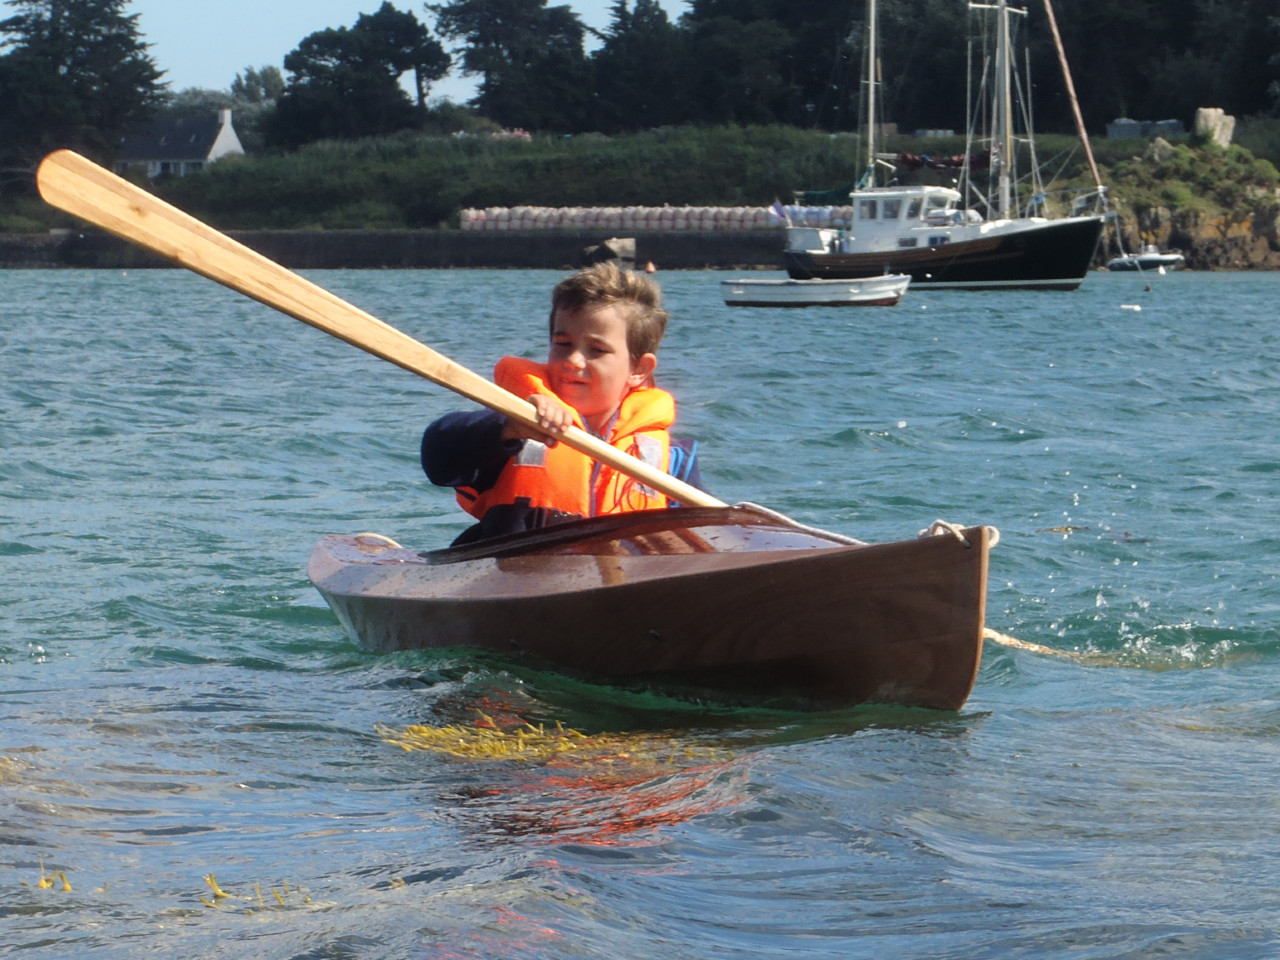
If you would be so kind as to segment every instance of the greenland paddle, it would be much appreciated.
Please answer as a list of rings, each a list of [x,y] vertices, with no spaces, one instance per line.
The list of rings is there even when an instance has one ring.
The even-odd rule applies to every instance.
[[[520,422],[537,427],[534,406],[389,325],[70,150],[59,150],[45,157],[37,171],[37,183],[44,201],[357,347]],[[691,506],[725,506],[722,501],[623,452],[575,426],[556,439],[683,504]]]

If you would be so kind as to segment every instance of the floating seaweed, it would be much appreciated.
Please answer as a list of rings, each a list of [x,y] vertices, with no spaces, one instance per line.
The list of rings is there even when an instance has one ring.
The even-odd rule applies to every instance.
[[[408,751],[428,751],[470,760],[507,760],[548,761],[572,757],[598,761],[621,760],[646,762],[692,760],[724,760],[731,756],[729,751],[717,748],[691,747],[672,738],[645,734],[607,734],[587,735],[556,722],[554,729],[525,722],[504,729],[489,716],[478,711],[473,725],[451,724],[443,726],[410,725],[398,730],[379,724],[375,729],[385,741]]]

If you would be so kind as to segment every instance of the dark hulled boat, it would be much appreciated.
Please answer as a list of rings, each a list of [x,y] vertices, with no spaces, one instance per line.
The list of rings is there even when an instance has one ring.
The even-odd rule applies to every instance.
[[[907,187],[865,189],[854,194],[854,219],[851,231],[789,227],[783,261],[790,277],[798,280],[873,277],[887,272],[910,275],[912,284],[932,288],[1073,290],[1079,287],[1095,255],[1104,223],[1102,216],[1084,216],[1053,220],[1038,217],[988,221],[970,218],[954,206],[960,194],[945,187]]]

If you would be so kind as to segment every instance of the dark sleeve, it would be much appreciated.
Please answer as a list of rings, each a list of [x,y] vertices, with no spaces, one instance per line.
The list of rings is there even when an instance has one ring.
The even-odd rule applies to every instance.
[[[699,442],[690,438],[672,438],[670,449],[668,471],[672,476],[702,491],[707,492],[701,477],[698,456]]]
[[[421,463],[428,478],[434,485],[450,487],[470,487],[482,492],[492,487],[508,461],[520,448],[523,441],[503,441],[501,434],[506,420],[502,414],[489,410],[448,413],[428,426],[424,433],[421,448]]]

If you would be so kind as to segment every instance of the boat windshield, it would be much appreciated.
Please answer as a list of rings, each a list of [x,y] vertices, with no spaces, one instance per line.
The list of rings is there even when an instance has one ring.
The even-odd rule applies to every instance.
[[[898,197],[864,198],[859,200],[857,210],[858,219],[864,221],[871,221],[879,219],[887,221],[896,221],[900,219],[903,207],[903,199]],[[918,200],[913,202],[918,214]]]

